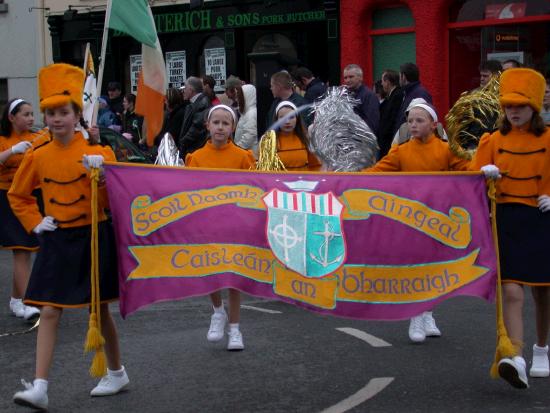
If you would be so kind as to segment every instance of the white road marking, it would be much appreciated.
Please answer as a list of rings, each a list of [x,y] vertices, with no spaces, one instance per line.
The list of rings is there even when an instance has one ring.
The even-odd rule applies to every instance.
[[[380,392],[395,379],[392,377],[383,377],[371,379],[367,385],[351,396],[328,408],[322,411],[321,413],[343,413],[355,407],[373,397]]]
[[[281,311],[273,310],[266,309],[258,307],[246,305],[241,305],[241,308],[251,310],[268,313],[271,314],[282,314],[282,312]]]
[[[389,347],[393,345],[379,338],[369,334],[365,332],[354,328],[343,327],[341,328],[336,328],[336,330],[340,331],[347,334],[351,335],[366,342],[373,347]]]

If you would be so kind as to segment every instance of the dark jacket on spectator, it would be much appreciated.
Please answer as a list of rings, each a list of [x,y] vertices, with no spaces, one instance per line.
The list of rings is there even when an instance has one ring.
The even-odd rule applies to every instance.
[[[176,106],[172,111],[167,111],[164,118],[163,128],[162,129],[155,139],[154,144],[157,146],[159,146],[162,139],[167,132],[171,134],[171,135],[176,143],[181,129],[182,125],[185,114],[185,109],[189,104],[188,100],[181,105]]]
[[[122,115],[122,133],[130,133],[132,136],[132,142],[137,145],[138,145],[141,138],[143,121],[143,117],[138,115],[134,112],[129,113],[123,112]]]
[[[211,105],[209,97],[203,93],[200,93],[194,102],[190,103],[186,108],[180,132],[177,141],[177,145],[180,151],[180,155],[184,160],[187,153],[190,153],[200,148],[206,143],[207,137],[207,131],[205,125],[206,115]]]
[[[307,86],[305,92],[304,98],[307,103],[312,103],[317,99],[324,95],[327,88],[325,84],[320,79],[314,78]]]
[[[378,135],[380,116],[379,107],[380,105],[377,96],[369,89],[365,85],[361,85],[358,89],[352,92],[352,96],[361,102],[353,109],[367,124],[375,135]]]
[[[398,86],[396,86],[380,105],[380,121],[379,132],[377,136],[379,147],[380,147],[379,158],[381,158],[387,154],[391,146],[395,133],[393,129],[395,121],[398,115],[401,104],[403,100],[403,90]]]

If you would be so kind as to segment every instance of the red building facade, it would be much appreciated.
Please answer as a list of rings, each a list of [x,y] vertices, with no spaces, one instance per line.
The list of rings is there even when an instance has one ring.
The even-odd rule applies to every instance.
[[[433,96],[435,106],[445,113],[462,92],[477,87],[479,83],[478,65],[483,60],[494,59],[502,61],[513,58],[546,74],[550,71],[550,0],[453,0],[342,0],[340,5],[341,37],[341,69],[353,62],[363,67],[365,83],[370,86],[380,77],[383,70],[388,68],[399,71],[399,65],[406,62],[415,62],[420,69],[420,79]]]

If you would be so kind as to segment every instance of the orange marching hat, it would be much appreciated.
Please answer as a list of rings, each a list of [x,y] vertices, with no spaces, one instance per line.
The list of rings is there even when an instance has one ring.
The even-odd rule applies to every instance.
[[[58,63],[49,65],[40,69],[38,76],[38,80],[40,104],[40,110],[43,111],[46,109],[65,105],[73,101],[82,111],[83,101],[82,96],[85,77],[85,73],[81,68],[71,65],[63,63]]]
[[[526,68],[512,68],[504,71],[500,78],[500,86],[499,99],[501,106],[510,105],[530,105],[538,114],[542,107],[546,86],[546,82],[543,76],[538,72],[534,70]]]

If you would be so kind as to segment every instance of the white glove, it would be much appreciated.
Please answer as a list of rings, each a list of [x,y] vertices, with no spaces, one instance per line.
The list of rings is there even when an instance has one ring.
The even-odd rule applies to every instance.
[[[11,149],[12,154],[22,154],[30,148],[32,147],[32,144],[28,141],[22,141],[12,146]]]
[[[481,166],[481,170],[484,174],[486,178],[491,179],[496,179],[501,178],[500,171],[499,173],[499,169],[496,165],[490,164],[489,164],[482,167]]]
[[[538,197],[538,206],[541,212],[546,212],[550,211],[550,196],[546,195],[542,195]]]
[[[88,171],[92,168],[101,168],[104,162],[104,159],[102,155],[83,155],[83,165]]]
[[[57,223],[56,223],[54,218],[50,216],[46,216],[42,219],[41,223],[36,226],[32,231],[36,234],[40,234],[44,232],[45,231],[53,231],[58,228],[57,227]]]

